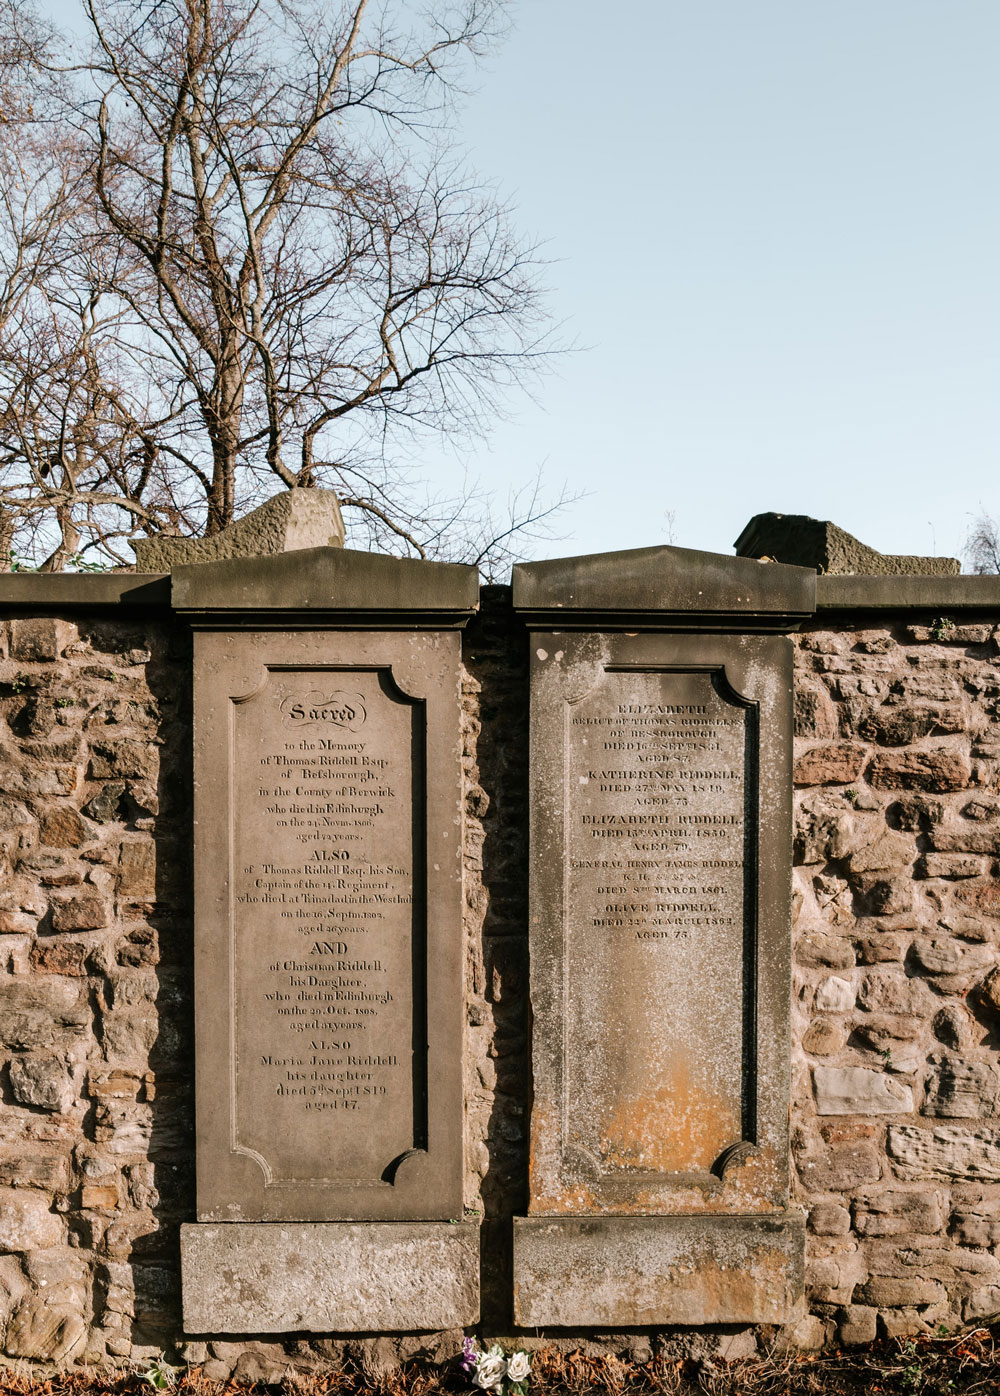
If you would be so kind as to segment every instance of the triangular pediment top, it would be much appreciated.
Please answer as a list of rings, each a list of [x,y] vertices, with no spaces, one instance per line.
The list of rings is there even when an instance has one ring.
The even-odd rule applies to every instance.
[[[172,603],[175,611],[205,613],[291,613],[300,611],[330,613],[471,615],[478,607],[479,574],[474,566],[427,561],[332,547],[319,547],[284,553],[179,566],[172,570]]]
[[[652,624],[657,617],[704,617],[751,622],[755,617],[769,625],[801,619],[815,611],[816,575],[811,569],[666,545],[521,564],[513,569],[513,599],[515,609],[534,619],[580,623],[583,617],[644,617]]]

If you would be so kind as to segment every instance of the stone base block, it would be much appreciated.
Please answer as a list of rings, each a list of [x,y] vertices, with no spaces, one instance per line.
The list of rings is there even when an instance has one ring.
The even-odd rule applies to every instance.
[[[476,1224],[437,1222],[365,1223],[252,1223],[186,1224],[180,1229],[184,1328],[188,1334],[249,1334],[288,1332],[420,1331],[461,1327],[476,1323],[479,1317],[479,1229]]]
[[[514,1218],[514,1311],[516,1324],[526,1327],[638,1326],[667,1324],[690,1325],[786,1322],[803,1289],[804,1221],[800,1215],[782,1214],[776,1217],[747,1216],[535,1217]]]

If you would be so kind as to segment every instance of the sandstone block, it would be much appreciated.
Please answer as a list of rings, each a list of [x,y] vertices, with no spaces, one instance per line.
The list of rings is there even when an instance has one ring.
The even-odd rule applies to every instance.
[[[849,1191],[862,1184],[879,1181],[881,1174],[878,1150],[868,1140],[853,1140],[823,1146],[818,1144],[799,1143],[793,1147],[795,1162],[804,1186],[809,1192],[838,1192]]]
[[[0,1154],[0,1187],[33,1187],[52,1192],[64,1192],[68,1190],[70,1181],[69,1159],[62,1153],[39,1152],[38,1146],[30,1146],[23,1143],[10,1147],[5,1147]]]
[[[858,994],[858,1004],[867,1011],[921,1017],[929,1016],[938,1000],[926,984],[920,980],[906,977],[903,972],[887,969],[872,971],[863,978]]]
[[[808,1221],[809,1228],[815,1235],[834,1236],[845,1235],[850,1231],[851,1219],[849,1211],[838,1203],[825,1201],[814,1204],[809,1212]]]
[[[155,875],[156,871],[155,848],[151,839],[126,840],[121,845],[118,892],[124,898],[145,899],[154,897],[156,892]]]
[[[26,1297],[15,1310],[8,1327],[4,1350],[12,1356],[54,1363],[65,1361],[86,1344],[86,1326],[79,1310],[64,1304],[52,1303],[44,1292]]]
[[[983,1199],[973,1203],[957,1205],[952,1214],[949,1233],[960,1245],[981,1248],[992,1248],[1000,1243],[1000,1199]]]
[[[917,963],[931,974],[942,975],[973,975],[981,972],[988,966],[996,963],[996,952],[993,947],[980,944],[969,944],[953,938],[916,938],[912,945],[912,954]]]
[[[772,1216],[687,1217],[617,1216],[515,1218],[514,1226],[515,1322],[524,1327],[631,1326],[665,1322],[687,1324],[743,1323],[764,1322],[764,1313],[775,1313],[775,1323],[789,1319],[802,1285],[803,1220],[792,1213]]]
[[[826,935],[817,931],[798,937],[795,943],[794,953],[796,962],[806,968],[852,969],[855,963],[854,949],[850,941],[841,937]]]
[[[107,1056],[127,1059],[136,1057],[145,1058],[157,1037],[158,1022],[156,1010],[152,1005],[138,1005],[113,1008],[102,1015],[101,1029],[102,1043]]]
[[[1000,1130],[985,1128],[975,1130],[954,1126],[940,1126],[929,1130],[901,1124],[890,1125],[888,1133],[888,1151],[900,1176],[908,1178],[929,1178],[1000,1181]]]
[[[883,873],[852,874],[851,882],[856,895],[858,913],[876,916],[891,915],[909,912],[913,904],[913,886],[909,876],[888,876]]]
[[[860,873],[908,867],[913,860],[914,850],[913,840],[905,835],[887,831],[872,842],[852,853],[848,861],[848,867],[851,873]]]
[[[890,704],[875,711],[859,724],[858,733],[866,740],[888,747],[902,747],[931,734],[951,733],[963,730],[966,720],[960,704],[955,703],[947,705],[917,706]]]
[[[799,756],[794,765],[794,784],[801,785],[850,784],[859,777],[865,758],[865,749],[848,743],[838,743],[813,748]]]
[[[0,1250],[19,1252],[43,1249],[59,1245],[64,1239],[64,1228],[60,1217],[51,1211],[47,1198],[31,1190],[18,1188],[0,1188]]]
[[[815,1056],[833,1056],[843,1049],[846,1039],[846,1033],[840,1025],[827,1019],[817,1019],[812,1022],[803,1036],[802,1045],[804,1050]]]
[[[978,877],[984,870],[983,857],[972,854],[928,853],[919,859],[915,867],[915,876],[922,878],[937,878],[960,879]]]
[[[71,1107],[76,1096],[71,1070],[59,1057],[47,1054],[14,1057],[10,1065],[10,1084],[15,1098],[22,1104],[64,1113]]]
[[[955,1118],[976,1118],[996,1114],[1000,1092],[1000,1070],[993,1062],[956,1057],[949,1057],[931,1067],[926,1080],[926,1095],[923,1112],[928,1115]]]
[[[794,696],[794,732],[796,737],[829,740],[835,739],[839,734],[839,724],[836,707],[823,683],[797,683]]]
[[[959,754],[945,750],[922,750],[890,754],[884,753],[876,756],[868,768],[867,779],[872,786],[882,789],[916,790],[932,792],[944,792],[965,789],[970,783],[971,773],[967,760]]]
[[[77,942],[58,941],[51,943],[35,943],[30,950],[29,962],[31,971],[42,974],[57,974],[75,977],[83,977],[86,973],[85,963],[87,951],[85,946]]]
[[[932,829],[929,834],[929,843],[933,850],[943,853],[995,854],[1000,853],[1000,830],[992,825],[943,825]]]
[[[859,1039],[874,1050],[882,1053],[898,1051],[900,1045],[914,1041],[921,1035],[925,1024],[922,1018],[888,1014],[863,1018],[857,1024],[855,1030]]]
[[[984,1004],[995,1012],[1000,1013],[1000,965],[990,972],[979,986],[979,994]]]
[[[976,914],[994,918],[1000,916],[1000,886],[993,880],[962,885],[955,892],[956,900],[961,902]]]
[[[65,622],[52,618],[13,619],[10,623],[10,654],[12,658],[28,662],[41,662],[54,660],[59,656],[63,644],[70,636]]]
[[[902,1233],[937,1234],[944,1226],[944,1215],[941,1196],[937,1192],[889,1190],[878,1194],[861,1195],[854,1203],[854,1227],[860,1237],[892,1236]]]
[[[947,1302],[947,1293],[943,1284],[936,1280],[903,1278],[873,1275],[855,1291],[855,1298],[859,1303],[872,1305],[876,1308],[907,1306],[920,1306]]]
[[[15,1048],[41,1048],[77,1037],[90,1025],[91,1017],[89,1006],[77,980],[52,975],[40,980],[27,976],[0,977],[0,1044]]]
[[[972,1020],[967,1010],[959,1004],[945,1004],[933,1018],[932,1029],[936,1038],[945,1045],[954,1048],[964,1048],[970,1045],[972,1038]]]
[[[887,1114],[910,1113],[913,1109],[912,1092],[908,1086],[880,1072],[858,1067],[815,1067],[812,1072],[817,1110],[819,1115]]]
[[[89,776],[94,779],[122,777],[143,780],[155,780],[159,762],[158,750],[147,742],[126,738],[110,739],[95,739],[92,743]]]
[[[962,1316],[966,1323],[981,1323],[986,1320],[992,1320],[1000,1315],[1000,1285],[985,1285],[976,1288],[962,1303]]]
[[[39,831],[40,842],[50,847],[67,848],[76,848],[88,841],[89,833],[86,824],[77,810],[71,806],[60,806],[45,812],[40,820]]]
[[[841,1309],[838,1327],[838,1337],[842,1346],[847,1347],[864,1345],[874,1342],[877,1335],[877,1312],[875,1308],[859,1304],[851,1304]]]
[[[855,990],[850,982],[837,976],[828,976],[818,986],[814,1002],[817,1010],[827,1012],[846,1012],[853,1008],[855,1003]]]
[[[55,931],[60,932],[98,929],[109,926],[111,917],[107,906],[101,897],[83,894],[77,894],[53,903],[52,912],[52,924]]]

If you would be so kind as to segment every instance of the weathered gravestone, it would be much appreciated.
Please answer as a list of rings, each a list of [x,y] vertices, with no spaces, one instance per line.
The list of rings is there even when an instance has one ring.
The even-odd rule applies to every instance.
[[[799,569],[666,547],[519,566],[514,573],[514,603],[531,631],[531,841],[530,942],[534,1073],[529,1216],[515,1220],[515,1317],[524,1326],[555,1326],[783,1322],[802,1286],[802,1220],[787,1210],[791,787],[791,644],[782,633],[812,611],[815,576]]]
[[[463,932],[458,632],[478,602],[476,570],[321,548],[246,560],[227,560],[173,569],[173,605],[194,627],[195,751],[197,1222],[182,1228],[184,1323],[188,1332],[337,1331],[452,1327],[478,1318],[478,1235],[461,1222],[463,1193]]]

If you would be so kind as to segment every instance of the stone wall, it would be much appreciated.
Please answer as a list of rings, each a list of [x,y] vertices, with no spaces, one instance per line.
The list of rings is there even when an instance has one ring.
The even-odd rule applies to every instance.
[[[1000,840],[1000,646],[994,626],[939,620],[931,623],[812,629],[798,637],[796,703],[795,960],[793,1050],[793,1150],[800,1200],[808,1212],[807,1301],[814,1317],[800,1326],[799,1338],[809,1343],[834,1335],[843,1343],[983,1320],[1000,1313],[1000,1074],[997,1051],[1000,1022],[1000,887],[996,879]]]
[[[1000,852],[1000,654],[994,624],[910,624],[904,615],[858,627],[849,613],[833,613],[798,637],[796,898],[792,1100],[796,1198],[810,1216],[806,1307],[780,1339],[807,1346],[977,1321],[1000,1310],[1000,1041],[999,896],[994,875]],[[0,1321],[5,1355],[60,1363],[146,1357],[181,1346],[177,1225],[194,1217],[189,640],[168,612],[82,608],[55,615],[20,613],[0,626]],[[511,1333],[510,1217],[525,1210],[530,1089],[530,1013],[527,990],[527,692],[525,636],[504,588],[489,588],[465,636],[463,698],[467,957],[466,1215],[482,1217],[482,1334]],[[369,1361],[454,1352],[461,1334],[188,1343],[181,1350],[210,1375],[271,1376],[328,1362],[346,1346]],[[663,1336],[636,1332],[599,1339],[636,1355]],[[727,1336],[728,1355],[746,1350],[749,1339]]]

